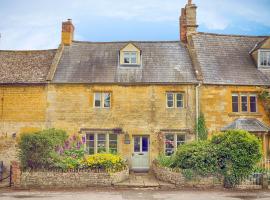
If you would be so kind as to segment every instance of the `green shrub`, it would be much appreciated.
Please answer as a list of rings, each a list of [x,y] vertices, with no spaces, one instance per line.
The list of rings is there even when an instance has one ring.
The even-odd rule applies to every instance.
[[[160,166],[165,167],[171,168],[173,165],[174,161],[174,157],[172,156],[166,156],[165,154],[161,154],[157,157],[157,161]]]
[[[217,170],[217,159],[215,149],[211,144],[209,141],[198,141],[200,142],[195,142],[183,145],[178,149],[175,155],[174,162],[172,166],[180,168],[186,170],[193,170],[195,174],[201,175],[214,174]]]
[[[73,169],[77,169],[82,168],[82,162],[84,157],[84,153],[85,153],[83,148],[77,149],[78,148],[73,148],[64,151],[63,154],[61,154],[55,157],[54,162],[54,166],[55,168],[59,168],[63,170]]]
[[[53,129],[49,129],[47,130],[41,131],[39,132],[26,134],[22,135],[18,144],[19,146],[19,157],[23,169],[32,168],[30,169],[43,168],[49,168],[53,166],[55,157],[57,157],[56,150],[55,152],[56,147],[63,145],[65,140],[69,137],[67,135],[65,131]]]
[[[241,180],[251,174],[254,168],[259,161],[262,157],[262,152],[261,141],[255,136],[245,131],[239,130],[234,130],[221,133],[213,136],[211,143],[216,149],[216,152],[218,160],[219,173],[223,175],[225,179],[225,187],[232,187],[240,183]]]

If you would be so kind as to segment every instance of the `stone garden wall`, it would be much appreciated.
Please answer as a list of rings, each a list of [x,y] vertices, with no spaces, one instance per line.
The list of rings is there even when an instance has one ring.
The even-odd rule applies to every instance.
[[[25,188],[23,189],[32,188],[78,188],[94,186],[111,186],[116,183],[121,182],[125,180],[129,177],[129,170],[128,168],[122,171],[114,173],[100,172],[89,170],[77,170],[64,172],[59,170],[45,171],[27,171],[21,172],[20,169],[16,163],[13,163],[13,176],[12,178],[13,186],[17,188]]]
[[[192,187],[205,188],[209,188],[222,187],[222,180],[220,180],[216,177],[211,176],[207,177],[203,177],[199,176],[188,179],[179,171],[180,172],[173,171],[172,169],[161,167],[155,162],[153,162],[152,167],[153,173],[155,174],[156,178],[162,181],[168,182],[174,184],[179,187]]]

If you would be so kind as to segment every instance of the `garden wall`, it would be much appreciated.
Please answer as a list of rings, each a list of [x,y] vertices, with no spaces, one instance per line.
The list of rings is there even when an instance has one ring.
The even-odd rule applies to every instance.
[[[152,167],[152,169],[156,177],[157,178],[162,181],[168,182],[174,184],[179,187],[190,187],[207,188],[222,187],[222,180],[220,180],[216,177],[211,176],[207,177],[200,177],[202,176],[193,177],[190,179],[185,178],[185,176],[180,172],[176,172],[171,169],[159,166],[156,162],[153,162]]]
[[[99,172],[91,170],[79,170],[69,171],[65,172],[57,170],[47,171],[27,171],[21,172],[20,169],[16,163],[13,163],[13,174],[12,178],[13,186],[17,188],[25,188],[23,189],[32,188],[79,188],[93,186],[111,186],[116,183],[121,182],[125,180],[129,177],[129,170],[127,167],[125,170],[115,173]]]

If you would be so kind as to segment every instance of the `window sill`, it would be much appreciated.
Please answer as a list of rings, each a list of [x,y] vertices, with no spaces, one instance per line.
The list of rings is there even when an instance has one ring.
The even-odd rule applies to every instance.
[[[262,117],[262,114],[258,113],[229,113],[230,118],[231,117],[240,116],[251,116],[258,117]]]

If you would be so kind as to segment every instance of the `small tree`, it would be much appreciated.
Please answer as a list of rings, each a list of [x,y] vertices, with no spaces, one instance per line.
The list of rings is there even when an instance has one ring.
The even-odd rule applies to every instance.
[[[232,187],[241,182],[241,180],[251,174],[253,169],[262,157],[262,152],[261,141],[257,137],[253,135],[248,132],[241,130],[234,130],[214,135],[211,141],[212,145],[215,146],[217,152],[216,152],[218,160],[218,167],[219,173],[223,175],[225,179],[224,184],[225,187]]]
[[[200,115],[198,119],[198,121],[195,128],[196,130],[197,132],[198,130],[198,136],[199,140],[207,140],[208,138],[208,131],[206,126],[204,114],[202,113],[200,113]]]

